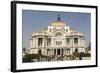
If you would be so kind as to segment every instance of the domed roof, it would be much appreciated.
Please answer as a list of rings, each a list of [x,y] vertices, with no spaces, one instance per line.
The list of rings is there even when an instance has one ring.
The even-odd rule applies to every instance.
[[[64,27],[65,25],[65,23],[61,21],[56,21],[52,23],[51,26],[56,27]]]
[[[56,27],[64,27],[66,24],[62,21],[61,20],[60,15],[58,15],[57,21],[52,22],[51,25],[51,26]]]

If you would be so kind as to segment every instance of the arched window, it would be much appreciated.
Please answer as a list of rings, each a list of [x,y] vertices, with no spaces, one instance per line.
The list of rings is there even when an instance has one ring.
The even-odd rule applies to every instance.
[[[74,38],[74,42],[76,46],[78,43],[78,38]]]
[[[38,46],[42,46],[43,38],[38,38]]]
[[[51,38],[47,38],[47,46],[50,46],[51,42]]]
[[[70,43],[70,38],[66,38],[66,42],[68,46]]]
[[[61,32],[59,32],[55,34],[55,37],[59,37],[63,36]]]

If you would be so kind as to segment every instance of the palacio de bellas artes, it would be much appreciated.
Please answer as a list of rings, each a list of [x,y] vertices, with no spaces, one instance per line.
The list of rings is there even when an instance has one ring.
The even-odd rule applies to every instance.
[[[33,31],[29,40],[30,41],[29,44],[29,48],[27,51],[24,47],[23,50],[23,62],[43,62],[47,61],[45,62],[58,61],[63,61],[80,60],[87,60],[91,59],[91,54],[89,48],[90,50],[90,43],[89,46],[86,46],[86,41],[85,34],[82,33],[84,32],[80,32],[75,30],[70,27],[70,24],[65,23],[62,19],[61,15],[59,13],[56,17],[56,20],[52,22],[49,25],[48,23],[48,27],[41,30],[35,31]]]

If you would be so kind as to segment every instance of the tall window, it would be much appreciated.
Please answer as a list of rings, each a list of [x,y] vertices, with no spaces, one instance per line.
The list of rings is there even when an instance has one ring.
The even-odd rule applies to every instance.
[[[66,42],[68,46],[70,43],[70,38],[66,38]]]
[[[77,45],[78,43],[78,38],[74,38],[74,44]]]
[[[38,38],[38,46],[42,46],[43,38]]]
[[[50,46],[51,42],[51,39],[49,37],[47,40],[47,46]]]

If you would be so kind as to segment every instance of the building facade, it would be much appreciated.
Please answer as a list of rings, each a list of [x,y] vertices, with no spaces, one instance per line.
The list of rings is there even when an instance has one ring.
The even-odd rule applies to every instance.
[[[62,56],[71,55],[75,52],[76,49],[78,52],[85,52],[86,45],[85,44],[85,35],[70,28],[70,26],[61,20],[60,16],[58,16],[57,20],[53,22],[49,25],[47,29],[44,29],[37,32],[33,32],[30,40],[30,54],[36,54],[40,51],[43,55],[49,56],[53,55],[58,56],[64,55]]]

